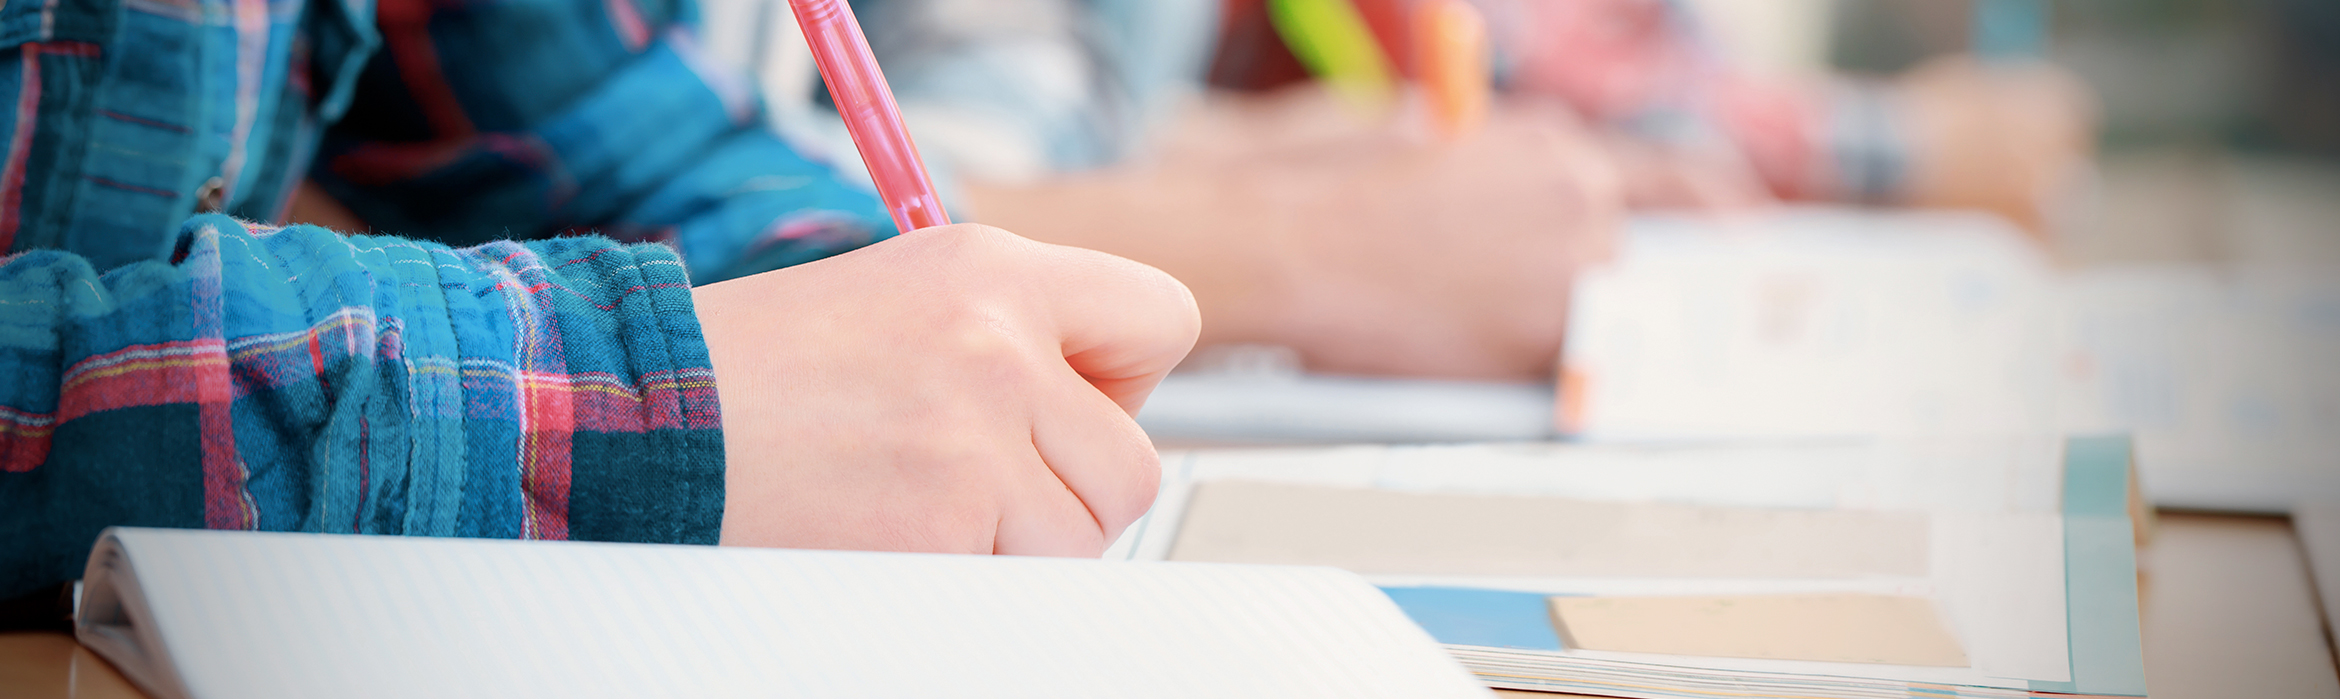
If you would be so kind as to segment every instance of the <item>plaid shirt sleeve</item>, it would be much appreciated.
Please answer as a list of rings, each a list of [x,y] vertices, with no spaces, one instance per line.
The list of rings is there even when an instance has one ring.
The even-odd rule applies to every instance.
[[[585,237],[457,248],[385,237],[346,237],[315,227],[272,228],[209,214],[183,224],[172,259],[124,266],[99,277],[81,257],[35,250],[0,259],[0,391],[0,541],[0,599],[77,576],[97,531],[109,525],[446,536],[711,543],[718,539],[724,491],[719,409],[683,266],[669,248]]]
[[[428,0],[380,0],[375,13],[382,46],[366,67],[346,116],[327,130],[309,176],[377,230],[465,245],[501,239],[599,233],[625,242],[664,242],[676,248],[699,282],[717,281],[839,254],[896,233],[872,192],[842,180],[833,168],[797,149],[763,125],[763,104],[746,79],[702,54],[691,32],[696,7],[686,0],[514,0],[456,5]]]
[[[1497,69],[1513,89],[1557,96],[1593,120],[1656,142],[1695,148],[1720,148],[1736,152],[1781,197],[1889,204],[1907,193],[1912,145],[1905,130],[1908,119],[1892,90],[1874,83],[1847,79],[1801,79],[1754,75],[1735,68],[1708,37],[1694,4],[1673,0],[1583,0],[1565,3],[1522,3],[1505,0],[1479,0],[1498,27],[1499,56],[1509,61]]]

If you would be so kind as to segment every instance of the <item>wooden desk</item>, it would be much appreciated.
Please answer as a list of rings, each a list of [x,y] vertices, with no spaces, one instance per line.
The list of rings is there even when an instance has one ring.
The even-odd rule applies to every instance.
[[[2303,552],[2288,523],[2282,519],[2164,514],[2154,542],[2144,556],[2144,638],[2149,684],[2156,699],[2259,697],[2271,699],[2340,699],[2340,677],[2324,630]],[[135,699],[142,696],[108,664],[62,634],[0,634],[0,695],[30,699]],[[1547,699],[1561,695],[1502,691],[1506,699]]]
[[[2149,689],[2156,698],[2285,697],[2324,699],[2340,697],[2340,683],[2304,553],[2288,522],[2283,519],[2164,514],[2152,545],[2140,560],[2144,570],[2144,644]]]
[[[57,633],[0,633],[0,695],[25,699],[141,699],[145,697],[107,662],[76,643],[69,635]]]

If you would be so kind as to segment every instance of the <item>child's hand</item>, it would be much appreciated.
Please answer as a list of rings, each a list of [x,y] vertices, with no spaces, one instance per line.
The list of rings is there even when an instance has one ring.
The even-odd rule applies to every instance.
[[[723,400],[728,486],[722,536],[725,545],[1074,556],[1096,556],[1150,506],[1158,485],[1158,455],[1131,417],[1158,381],[1191,349],[1200,321],[1186,287],[1158,270],[1100,253],[1038,243],[984,226],[960,225],[923,230],[831,259],[696,289],[695,297]]]
[[[1914,142],[1909,200],[1917,206],[1978,209],[2001,214],[2038,236],[2047,236],[2092,165],[2097,105],[2089,89],[2069,73],[2048,64],[1993,65],[1957,55],[1924,64],[1900,80]]]
[[[1579,268],[1609,256],[1623,201],[1617,176],[1595,138],[1550,105],[1499,103],[1480,130],[1458,143],[1438,142],[1394,124],[1360,119],[1322,94],[1297,93],[1211,108],[1190,123],[1150,165],[1023,185],[970,187],[975,214],[1043,240],[1101,250],[1158,266],[1191,286],[1206,313],[1205,343],[1278,344],[1296,349],[1309,369],[1328,372],[1513,379],[1549,377],[1559,356],[1571,282]]]
[[[1609,257],[1623,209],[1622,187],[1612,162],[1595,138],[1560,110],[1510,102],[1497,107],[1477,132],[1457,143],[1417,143],[1383,134],[1313,150],[1265,154],[1226,170],[1225,178],[1256,193],[1278,213],[1270,219],[1284,240],[1268,251],[1283,293],[1260,300],[1261,328],[1242,340],[1294,346],[1311,369],[1330,372],[1498,379],[1547,377],[1559,358],[1573,280],[1580,269]]]

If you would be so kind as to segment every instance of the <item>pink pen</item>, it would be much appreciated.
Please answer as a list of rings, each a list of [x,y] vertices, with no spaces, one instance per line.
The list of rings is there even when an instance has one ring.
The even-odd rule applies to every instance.
[[[821,74],[889,213],[902,232],[950,224],[916,149],[904,125],[891,91],[846,0],[790,0],[790,5],[813,54]]]

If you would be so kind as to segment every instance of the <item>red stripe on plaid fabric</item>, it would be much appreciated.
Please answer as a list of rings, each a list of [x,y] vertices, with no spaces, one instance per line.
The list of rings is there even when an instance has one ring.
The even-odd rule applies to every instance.
[[[100,110],[96,113],[101,117],[113,120],[181,134],[189,133],[191,129],[187,126],[134,116],[110,110]]]
[[[453,163],[474,151],[472,139],[414,143],[371,143],[363,144],[333,159],[328,166],[335,175],[358,185],[386,185],[417,177]]]
[[[68,369],[61,383],[58,412],[43,414],[0,408],[0,472],[30,472],[46,461],[56,425],[94,413],[127,408],[202,402],[213,382],[224,382],[228,365],[222,346],[217,340],[196,340],[130,347],[82,360]],[[204,438],[207,451],[216,447],[207,421]],[[224,402],[220,417],[225,418]]]
[[[323,390],[330,391],[330,387],[326,382],[324,375],[326,366],[322,351],[321,333],[314,332],[314,327],[307,337],[307,348],[312,370],[312,374],[319,382]]]
[[[357,185],[389,185],[421,177],[466,158],[481,155],[494,155],[549,179],[548,202],[562,201],[577,187],[550,147],[536,136],[489,133],[467,137],[408,143],[366,143],[334,158],[328,166],[334,174]]]
[[[521,386],[526,410],[526,428],[522,436],[523,484],[527,507],[524,539],[564,540],[568,538],[568,503],[571,486],[573,434],[575,430],[573,393],[567,376],[555,374],[523,373]]]
[[[646,47],[650,36],[650,31],[639,10],[632,0],[605,0],[605,6],[614,30],[629,50],[638,53]]]
[[[45,460],[56,424],[106,410],[204,401],[200,379],[190,380],[189,373],[227,366],[230,361],[209,350],[217,345],[204,341],[137,346],[82,361],[69,371],[61,413],[32,413],[0,407],[0,471],[29,472]],[[613,374],[589,373],[572,377],[555,374],[530,374],[523,378],[530,410],[569,406],[558,413],[530,413],[531,425],[561,435],[557,443],[544,435],[528,443],[540,454],[558,453],[565,464],[571,432],[638,433],[663,429],[716,429],[722,426],[714,376],[704,367],[645,375],[638,387]],[[540,489],[545,503],[565,512],[566,482],[565,477],[546,480]],[[241,368],[262,355],[258,352],[237,350],[232,359]],[[327,321],[304,334],[312,337],[321,329],[348,324],[350,317]],[[232,449],[232,444],[206,444],[206,449]],[[308,342],[300,342],[298,351],[307,354]],[[280,372],[258,374],[283,380]],[[238,370],[246,380],[254,373]]]
[[[568,294],[599,310],[612,311],[618,309],[619,303],[602,304],[574,289],[549,282],[543,282],[522,286],[512,279],[499,283],[495,288],[499,290],[513,290],[532,295],[549,290],[557,290]],[[643,291],[663,289],[689,289],[692,285],[685,283],[666,283],[662,284],[640,285],[629,286],[619,292],[620,297]]]
[[[720,413],[712,408],[715,404],[715,383],[711,373],[704,370],[688,370],[681,372],[659,372],[645,377],[638,390],[618,376],[604,373],[580,374],[567,379],[575,413],[574,428],[579,431],[610,433],[636,433],[661,429],[712,429],[720,427]]]
[[[171,190],[125,183],[94,175],[84,175],[84,179],[92,183],[102,186],[120,190],[166,198],[175,198],[179,195]]]
[[[335,332],[355,332],[355,327],[375,323],[373,309],[368,306],[344,306],[327,315],[305,330],[241,337],[228,343],[229,352],[239,365],[253,358],[272,353],[298,352],[304,355],[308,353],[307,345],[320,335]]]
[[[49,41],[40,43],[43,47],[41,54],[47,56],[61,56],[79,58],[95,58],[101,55],[102,49],[98,44],[78,41]]]
[[[591,372],[567,377],[566,390],[575,394],[570,400],[576,411],[576,429],[612,433],[636,433],[659,429],[712,429],[721,427],[712,371],[702,367],[648,373],[634,381],[613,373]],[[322,350],[327,346],[355,346],[350,338],[333,339],[332,334],[357,335],[373,318],[370,307],[351,306],[335,312],[307,330],[241,338],[228,344],[229,357],[235,368],[238,396],[280,387],[315,377],[327,361]],[[513,376],[508,364],[504,369],[486,371],[478,376],[491,379]],[[558,383],[558,373],[538,374],[541,388]],[[391,330],[382,336],[391,342]]]
[[[46,460],[56,425],[93,413],[128,408],[197,402],[200,398],[200,377],[207,373],[225,376],[228,364],[217,340],[196,340],[130,347],[81,360],[68,369],[61,381],[58,411],[47,415],[0,408],[0,470],[29,473]]]
[[[15,116],[15,129],[9,140],[9,148],[5,160],[0,162],[0,250],[10,249],[21,222],[22,194],[26,165],[38,122],[38,108],[41,92],[41,76],[39,60],[43,44],[34,42],[22,45],[21,82]]]
[[[211,338],[130,347],[85,359],[69,368],[63,378],[56,421],[61,423],[94,413],[127,408],[194,402],[200,398],[199,374],[216,371],[223,378],[229,365],[221,341]]]
[[[376,7],[378,30],[401,80],[435,132],[435,141],[457,141],[471,137],[476,130],[447,79],[439,62],[429,25],[434,9],[432,0],[381,0]]]
[[[46,460],[56,420],[53,414],[31,413],[0,407],[0,472],[23,473],[32,471]]]
[[[256,509],[245,487],[249,476],[235,445],[232,412],[232,398],[227,371],[199,373],[198,410],[203,458],[206,527],[211,529],[248,530],[256,528]],[[220,365],[226,364],[223,350],[218,356]]]
[[[495,246],[505,246],[499,266],[487,270],[499,278],[495,288],[501,292],[513,323],[517,388],[522,426],[518,448],[523,492],[523,539],[565,540],[568,536],[568,509],[572,472],[571,454],[576,413],[571,378],[567,373],[566,354],[553,298],[536,290],[544,284],[528,284],[522,278],[540,279],[549,272],[530,249],[514,244],[500,242],[478,252],[493,256]]]

